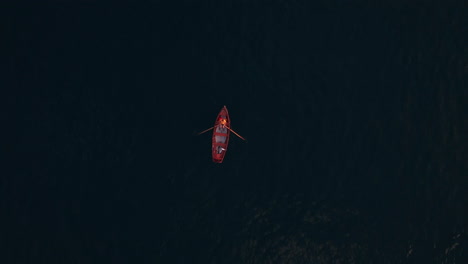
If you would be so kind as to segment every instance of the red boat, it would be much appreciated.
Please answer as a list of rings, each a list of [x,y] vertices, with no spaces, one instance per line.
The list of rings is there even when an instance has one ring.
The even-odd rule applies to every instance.
[[[230,128],[230,120],[227,108],[224,106],[219,113],[216,119],[214,126],[206,130],[199,133],[200,134],[204,133],[212,129],[213,129],[212,144],[212,158],[213,162],[218,163],[222,163],[224,159],[227,149],[229,141],[229,135],[231,131],[237,136],[244,140],[246,140]]]

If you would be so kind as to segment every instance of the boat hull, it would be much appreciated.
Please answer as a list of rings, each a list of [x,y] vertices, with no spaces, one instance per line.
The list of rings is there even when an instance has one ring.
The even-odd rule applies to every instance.
[[[212,158],[213,162],[218,163],[222,163],[224,159],[227,149],[229,141],[230,130],[226,128],[230,126],[230,120],[227,108],[224,106],[219,113],[216,119],[213,131],[212,142]],[[224,125],[219,122],[223,119],[227,120]]]

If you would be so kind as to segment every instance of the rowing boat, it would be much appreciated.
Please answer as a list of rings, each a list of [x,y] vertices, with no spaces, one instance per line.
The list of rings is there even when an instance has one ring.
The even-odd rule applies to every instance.
[[[229,141],[229,137],[230,131],[226,128],[230,126],[230,120],[228,112],[226,106],[224,106],[219,113],[217,117],[213,131],[212,142],[212,156],[213,162],[218,163],[222,163],[224,159],[227,149]]]
[[[244,140],[246,140],[230,128],[230,120],[228,111],[225,105],[223,107],[218,114],[215,122],[214,126],[206,130],[199,133],[201,134],[210,130],[213,129],[212,142],[212,158],[213,162],[218,163],[222,163],[224,159],[227,149],[229,141],[230,132],[232,132],[237,136]]]

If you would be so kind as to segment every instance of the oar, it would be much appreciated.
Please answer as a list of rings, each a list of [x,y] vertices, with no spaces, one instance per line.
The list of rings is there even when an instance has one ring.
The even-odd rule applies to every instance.
[[[215,127],[211,127],[211,128],[205,130],[197,134],[198,135],[202,134],[214,128]]]
[[[227,128],[237,136],[243,140],[246,141],[246,139],[245,139],[237,133],[230,128],[226,126],[226,128]]]

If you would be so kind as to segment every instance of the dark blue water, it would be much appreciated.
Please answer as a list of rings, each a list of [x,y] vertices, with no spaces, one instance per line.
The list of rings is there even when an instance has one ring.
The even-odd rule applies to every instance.
[[[3,263],[460,263],[467,255],[467,122],[467,6],[441,6],[396,4],[360,6],[348,3],[318,5],[296,1],[257,2],[187,3],[172,6],[157,2],[140,5],[96,5],[86,1],[45,6],[9,7],[2,12],[7,48],[5,79],[6,168],[13,169],[1,176],[2,232]],[[223,104],[229,109],[233,129],[249,140],[245,142],[232,136],[224,164],[211,163],[211,134],[195,135],[212,125]]]

